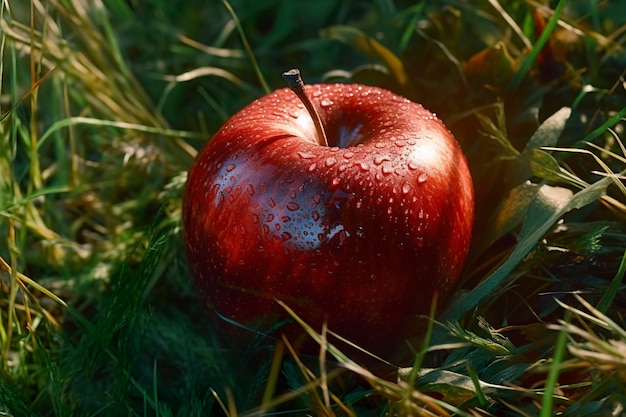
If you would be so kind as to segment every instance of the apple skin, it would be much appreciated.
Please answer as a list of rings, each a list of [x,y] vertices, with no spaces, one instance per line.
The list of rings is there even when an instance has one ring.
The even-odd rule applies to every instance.
[[[264,331],[288,316],[275,300],[282,300],[318,332],[326,320],[328,328],[375,354],[387,356],[394,352],[414,327],[418,314],[428,314],[435,292],[440,300],[450,294],[462,269],[469,248],[474,214],[473,186],[466,160],[457,142],[440,120],[420,105],[382,89],[353,84],[305,85],[305,90],[318,110],[328,137],[329,146],[319,145],[312,119],[294,93],[286,87],[266,95],[236,113],[202,149],[190,171],[183,200],[183,222],[188,260],[201,296],[211,310],[228,319]],[[233,326],[226,321],[217,320],[224,326]]]

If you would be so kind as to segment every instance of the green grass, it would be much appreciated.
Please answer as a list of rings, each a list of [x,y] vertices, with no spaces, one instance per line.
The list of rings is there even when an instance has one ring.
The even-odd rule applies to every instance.
[[[626,401],[626,339],[624,281],[626,242],[626,91],[626,3],[619,1],[513,1],[391,1],[373,0],[293,2],[247,0],[182,2],[125,0],[3,0],[0,11],[0,414],[18,416],[358,415],[567,416],[623,414]],[[183,254],[179,207],[187,171],[198,149],[231,114],[268,90],[284,86],[282,71],[299,67],[306,82],[357,82],[387,87],[434,110],[455,134],[468,158],[476,188],[477,212],[472,250],[456,294],[432,316],[429,331],[409,339],[389,365],[374,359],[366,368],[340,349],[332,330],[305,328],[321,347],[319,357],[301,357],[286,340],[228,348],[218,339],[197,298]]]

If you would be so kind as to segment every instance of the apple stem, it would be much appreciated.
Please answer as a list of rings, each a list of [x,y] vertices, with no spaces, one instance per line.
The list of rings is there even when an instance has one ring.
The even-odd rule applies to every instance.
[[[305,91],[304,87],[304,83],[300,75],[300,71],[297,69],[292,69],[283,73],[282,76],[287,83],[290,89],[294,92],[304,105],[309,113],[314,123],[316,129],[320,144],[328,147],[328,142],[326,134],[318,112]]]

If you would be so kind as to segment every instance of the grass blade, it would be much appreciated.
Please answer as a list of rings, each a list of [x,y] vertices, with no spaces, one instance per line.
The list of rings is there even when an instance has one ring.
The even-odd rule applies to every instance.
[[[601,313],[606,314],[613,302],[613,301],[618,293],[622,284],[626,270],[626,252],[624,252],[619,268],[616,274],[612,280],[607,290],[596,307]]]
[[[522,82],[527,76],[533,64],[534,64],[556,27],[561,14],[567,3],[567,0],[559,0],[559,1],[552,15],[548,21],[544,29],[530,52],[522,62],[519,69],[511,81],[508,87],[509,91],[514,91],[518,89]]]

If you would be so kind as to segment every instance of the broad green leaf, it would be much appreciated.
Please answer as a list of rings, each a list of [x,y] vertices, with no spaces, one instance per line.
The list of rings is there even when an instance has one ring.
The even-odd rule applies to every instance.
[[[477,390],[476,383],[480,385],[481,394],[493,395],[499,388],[506,388],[491,384],[478,380],[475,384],[470,376],[458,373],[450,370],[440,369],[421,369],[419,372],[418,387],[421,392],[435,392],[443,395],[443,400],[448,403],[458,405],[477,396]],[[403,368],[398,373],[398,378],[403,381],[407,381],[412,368]]]
[[[476,390],[473,380],[468,376],[450,371],[437,369],[426,373],[418,379],[418,387],[423,392],[436,392],[444,396],[444,400],[452,404],[460,404],[472,398],[476,397]]]
[[[525,182],[533,175],[549,180],[561,182],[565,180],[560,166],[553,156],[540,148],[556,144],[571,114],[571,108],[563,107],[543,122],[529,140],[524,150],[515,162],[517,168],[510,174],[516,178],[512,182],[519,185],[512,189],[508,197],[502,202],[495,219],[492,241],[496,240],[510,231],[524,220],[530,202],[534,199],[539,188],[538,185]]]
[[[583,207],[593,202],[605,194],[606,189],[613,179],[606,177],[574,194],[568,189],[543,185],[539,186],[535,196],[528,206],[525,219],[518,237],[518,243],[506,261],[497,269],[444,313],[442,321],[457,321],[496,290],[502,282],[518,264],[563,215],[572,210]]]
[[[555,146],[564,129],[567,122],[571,114],[571,108],[567,107],[563,107],[548,118],[539,126],[528,142],[526,147],[525,152],[534,150],[544,146]]]
[[[405,87],[408,82],[408,78],[401,60],[390,50],[355,27],[339,25],[324,29],[319,33],[323,37],[340,41],[345,43],[359,50],[371,58],[383,63],[400,86]]]
[[[524,220],[529,206],[536,196],[539,190],[539,185],[527,182],[513,189],[509,194],[502,202],[499,209],[494,223],[495,229],[493,235],[493,240],[497,240],[505,234],[509,232]]]
[[[559,164],[555,158],[549,153],[540,149],[532,149],[529,154],[530,163],[529,165],[530,171],[534,176],[551,181],[559,182],[565,180]]]
[[[560,137],[571,114],[571,109],[568,107],[563,107],[545,120],[537,129],[529,140],[524,150],[517,161],[517,181],[522,182],[530,178],[532,174],[549,180],[562,181],[562,177],[558,175],[561,171],[557,161],[548,154],[540,151],[540,147],[551,147],[556,145]]]

